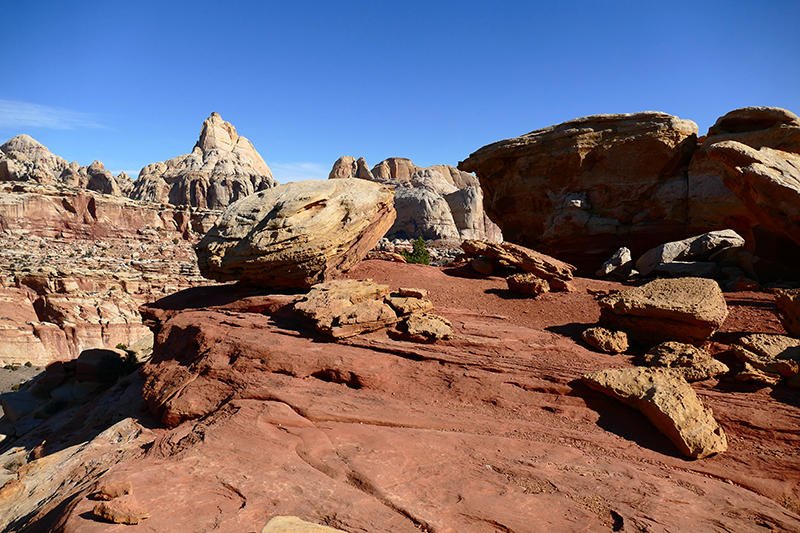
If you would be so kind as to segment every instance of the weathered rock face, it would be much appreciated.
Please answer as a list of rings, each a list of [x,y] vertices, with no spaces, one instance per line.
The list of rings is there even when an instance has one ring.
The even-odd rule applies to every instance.
[[[723,141],[711,145],[707,151],[708,157],[721,162],[725,166],[726,172],[724,182],[742,202],[753,216],[766,228],[773,233],[790,239],[800,245],[800,155],[764,148],[757,150],[746,145],[735,141]]]
[[[598,300],[601,307],[601,324],[613,329],[624,330],[631,338],[644,342],[674,341],[696,343],[708,339],[722,324],[727,316],[727,306],[718,284],[711,280],[700,278],[683,278],[679,279],[658,279],[641,286],[608,296]]]
[[[237,134],[235,128],[215,112],[204,123],[199,139],[191,153],[162,162],[150,164],[141,170],[131,195],[134,199],[214,209],[222,209],[245,196],[276,186],[271,171],[249,140]]]
[[[749,107],[734,110],[719,118],[709,130],[697,152],[693,155],[688,174],[688,190],[689,212],[688,229],[690,233],[701,233],[724,228],[733,228],[749,240],[753,239],[748,231],[759,222],[755,215],[746,206],[724,183],[726,173],[725,166],[718,160],[709,156],[709,150],[714,144],[724,141],[737,141],[758,150],[764,147],[796,154],[800,153],[800,119],[795,114],[783,109],[772,107]]]
[[[645,112],[625,115],[600,115],[578,119],[532,132],[526,135],[485,146],[458,165],[459,170],[477,173],[484,193],[484,206],[491,219],[499,224],[507,240],[570,260],[574,257],[593,256],[602,261],[623,245],[638,252],[670,240],[683,239],[687,212],[687,166],[696,146],[697,128],[695,123],[662,113]]]
[[[88,167],[81,166],[76,163],[69,163],[64,159],[51,153],[49,149],[27,135],[22,134],[13,138],[0,147],[0,181],[30,181],[46,185],[65,185],[69,187],[81,188],[117,196],[127,196],[133,188],[133,180],[123,172],[115,177],[105,169],[101,162],[96,161]]]
[[[502,234],[499,229],[485,214],[483,208],[482,194],[476,176],[447,165],[437,165],[425,168],[417,167],[407,158],[390,158],[378,164],[370,171],[364,159],[360,157],[357,161],[351,156],[343,156],[335,162],[328,179],[355,178],[364,179],[395,187],[395,204],[397,215],[395,223],[386,236],[390,238],[414,238],[421,237],[427,240],[440,240],[481,239],[496,242],[502,241]]]
[[[395,220],[394,194],[391,188],[357,179],[294,182],[241,199],[225,210],[215,225],[196,247],[200,271],[206,277],[220,281],[242,280],[248,283],[271,287],[310,287],[348,269],[362,259],[375,245]]]
[[[727,451],[727,439],[724,431],[713,417],[711,410],[705,408],[693,390],[683,378],[667,370],[654,370],[642,368],[602,370],[585,375],[582,379],[590,387],[615,397],[643,412],[659,430],[663,432],[685,455],[696,459]]]

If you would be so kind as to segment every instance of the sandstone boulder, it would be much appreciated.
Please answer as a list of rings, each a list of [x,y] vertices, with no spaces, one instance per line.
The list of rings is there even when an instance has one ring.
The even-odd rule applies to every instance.
[[[663,244],[649,250],[636,261],[636,268],[641,275],[645,276],[650,274],[660,266],[675,262],[698,261],[707,261],[714,253],[727,248],[742,248],[745,243],[744,239],[732,230],[726,229],[707,233],[678,241]]]
[[[733,345],[732,350],[734,354],[739,360],[760,371],[770,374],[777,374],[783,377],[788,378],[798,375],[800,368],[797,361],[793,359],[775,357],[756,352],[739,345]]]
[[[131,195],[133,199],[214,209],[222,209],[242,198],[277,185],[268,166],[249,140],[237,134],[233,125],[223,120],[219,114],[213,113],[204,122],[199,139],[191,153],[171,159],[165,162],[152,163],[141,170]]]
[[[396,335],[402,338],[416,342],[421,342],[430,343],[442,339],[449,339],[453,334],[451,322],[443,317],[430,313],[417,313],[409,316],[400,323],[396,331]]]
[[[567,281],[572,279],[575,267],[539,252],[509,242],[497,243],[474,240],[465,240],[461,245],[462,249],[469,255],[478,256],[486,256],[533,274],[545,280],[559,279]]]
[[[727,439],[724,431],[713,417],[712,411],[706,408],[686,381],[668,370],[636,368],[600,370],[583,376],[582,380],[591,388],[612,396],[639,410],[686,455],[693,458],[704,458],[727,450]]]
[[[151,517],[150,513],[139,503],[131,496],[125,496],[97,504],[93,510],[94,516],[101,519],[112,523],[119,524],[135,525]]]
[[[531,273],[519,273],[511,275],[507,278],[508,290],[520,294],[527,294],[535,297],[546,293],[550,292],[551,288],[547,280],[541,278]]]
[[[795,338],[783,335],[758,333],[745,336],[739,339],[738,343],[749,350],[765,357],[777,359],[788,359],[800,362],[800,339]]]
[[[268,287],[310,287],[348,269],[361,260],[375,245],[394,221],[393,192],[390,188],[358,179],[297,182],[266,190],[242,199],[225,210],[217,222],[196,247],[200,272],[208,278],[223,281],[239,280]]]
[[[722,141],[712,145],[707,149],[708,156],[722,163],[726,170],[724,182],[747,208],[754,218],[771,232],[790,239],[800,245],[800,155],[780,151],[765,147],[758,150],[736,141]]]
[[[730,370],[725,364],[714,358],[707,352],[690,344],[669,341],[660,344],[649,350],[645,356],[645,360],[651,367],[664,367],[669,368],[689,382],[703,380],[726,373]]]
[[[605,353],[614,354],[624,353],[629,347],[628,338],[626,333],[622,331],[613,331],[600,327],[593,327],[584,331],[581,336],[584,341],[591,346]]]
[[[625,280],[629,278],[632,272],[634,265],[631,252],[627,247],[621,247],[602,265],[595,275],[600,278],[605,278],[607,277],[620,280]]]
[[[700,278],[681,278],[677,279],[658,279],[641,286],[604,297],[598,301],[601,308],[601,324],[612,329],[623,330],[633,339],[644,342],[676,341],[694,343],[706,340],[721,326],[727,316],[727,305],[718,284],[711,280]]]
[[[489,216],[499,224],[505,239],[567,259],[590,256],[602,261],[622,245],[637,250],[647,249],[669,240],[683,238],[686,218],[687,165],[696,146],[697,126],[693,122],[658,112],[645,112],[633,114],[590,116],[537,130],[523,136],[494,143],[480,149],[459,164],[458,169],[477,174],[485,196],[484,204]]]

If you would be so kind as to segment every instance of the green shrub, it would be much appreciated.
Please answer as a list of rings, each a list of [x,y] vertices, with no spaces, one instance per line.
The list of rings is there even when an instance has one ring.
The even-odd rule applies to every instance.
[[[415,263],[429,265],[430,263],[430,255],[425,246],[425,240],[420,236],[413,244],[412,253],[405,250],[401,250],[401,255],[405,258],[408,263]]]
[[[125,357],[113,356],[110,355],[101,359],[98,363],[95,372],[95,376],[100,382],[112,384],[136,370],[138,364],[135,357],[127,353]]]
[[[127,345],[122,343],[120,343],[116,345],[116,348],[122,350],[127,350]]]
[[[33,366],[31,362],[29,361],[25,363],[24,366],[29,368]]]

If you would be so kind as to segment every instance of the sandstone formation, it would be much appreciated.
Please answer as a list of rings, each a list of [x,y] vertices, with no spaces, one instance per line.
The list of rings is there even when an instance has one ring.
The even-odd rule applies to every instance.
[[[762,225],[770,231],[800,244],[800,173],[800,155],[780,151],[765,147],[759,150],[735,141],[723,141],[711,145],[707,151],[709,157],[723,163],[726,170],[724,182]]]
[[[795,114],[783,109],[772,107],[748,107],[734,110],[719,118],[710,129],[692,158],[688,173],[689,231],[696,234],[728,227],[736,230],[748,240],[753,239],[749,232],[758,221],[756,214],[749,210],[724,182],[726,174],[725,166],[718,160],[710,156],[709,151],[714,144],[724,141],[736,141],[758,150],[764,147],[796,154],[800,153],[800,119]]]
[[[386,235],[390,238],[414,238],[421,237],[427,240],[441,240],[480,239],[498,242],[503,240],[499,229],[485,214],[483,208],[483,194],[475,176],[446,165],[437,165],[425,168],[417,167],[407,158],[391,158],[381,162],[370,171],[364,159],[360,157],[357,161],[351,156],[343,156],[336,161],[329,175],[329,179],[356,178],[368,180],[395,187],[395,205],[397,213],[396,221]]]
[[[0,147],[0,181],[28,181],[46,185],[58,185],[86,189],[116,196],[128,196],[133,188],[133,180],[123,172],[115,177],[105,169],[101,162],[96,161],[86,168],[74,162],[70,164],[64,159],[51,153],[47,148],[29,136],[22,134],[11,139]]]
[[[462,249],[470,256],[485,256],[505,263],[510,266],[516,267],[526,272],[531,273],[542,279],[549,281],[557,279],[564,281],[572,280],[575,267],[536,251],[509,242],[497,243],[473,240],[465,240],[461,245]]]
[[[690,343],[696,343],[706,340],[721,326],[728,314],[726,303],[718,284],[711,280],[700,278],[682,278],[678,279],[657,279],[639,287],[635,287],[603,298],[598,301],[601,308],[601,324],[611,329],[623,330],[633,339],[644,342],[676,341]]]
[[[726,373],[730,370],[725,364],[714,358],[707,352],[690,344],[670,341],[659,344],[649,350],[645,356],[645,360],[651,367],[666,367],[690,382],[703,380]]]
[[[733,444],[725,454],[690,462],[636,411],[583,385],[578,378],[610,364],[627,366],[626,357],[609,358],[579,346],[561,326],[597,320],[600,310],[585,289],[610,290],[615,285],[580,278],[573,282],[582,290],[546,300],[504,299],[505,281],[500,278],[463,280],[421,265],[366,261],[347,272],[346,279],[372,278],[376,284],[402,288],[412,278],[458,334],[433,344],[400,341],[381,330],[332,343],[296,315],[291,304],[297,296],[272,294],[238,285],[189,289],[147,307],[159,332],[154,358],[143,371],[164,393],[152,406],[157,413],[185,413],[184,422],[168,418],[171,429],[162,427],[150,413],[140,411],[143,378],[134,375],[85,408],[61,430],[51,425],[13,443],[23,449],[0,458],[0,529],[92,533],[117,531],[121,526],[92,520],[93,495],[104,485],[127,481],[150,516],[142,527],[158,531],[259,531],[277,517],[290,517],[348,532],[409,533],[427,531],[538,531],[683,530],[688,522],[694,531],[793,531],[800,528],[798,511],[797,402],[789,390],[776,388],[771,395],[696,383],[696,395],[711,408]],[[758,304],[772,301],[768,295],[753,294],[754,303],[731,299],[732,323],[762,328],[771,311]],[[102,426],[110,420],[114,428],[93,439]]]
[[[241,281],[267,287],[297,287],[308,288],[348,269],[365,257],[394,222],[393,191],[388,187],[356,179],[296,182],[266,190],[242,199],[228,207],[196,247],[199,269],[205,277],[219,281]]]
[[[583,331],[581,338],[589,345],[605,353],[614,354],[620,354],[626,352],[629,347],[628,339],[626,333],[622,331],[613,331],[600,327],[593,327]]]
[[[223,209],[233,202],[257,192],[276,186],[270,169],[248,139],[238,135],[234,126],[223,120],[219,114],[213,113],[204,121],[199,139],[191,153],[162,162],[149,164],[140,171],[131,195],[133,199],[213,209]]]
[[[631,276],[634,265],[631,252],[627,247],[621,247],[604,263],[601,266],[595,274],[598,278],[610,278],[620,280],[626,280]]]
[[[341,530],[322,525],[317,524],[300,519],[296,517],[288,516],[278,516],[271,519],[264,527],[260,533],[346,533]]]
[[[4,319],[0,325],[0,365],[29,363],[43,365],[58,360],[74,359],[83,349],[129,345],[150,333],[142,325],[137,306],[184,288],[208,283],[198,272],[191,246],[212,223],[218,213],[210,211],[164,208],[158,204],[139,202],[89,191],[16,182],[0,184],[0,305]]]
[[[570,260],[590,256],[603,260],[622,245],[637,251],[653,247],[665,241],[683,238],[686,219],[687,167],[696,144],[697,125],[657,111],[634,114],[592,116],[537,130],[520,137],[494,143],[478,150],[457,166],[460,170],[477,173],[484,195],[484,205],[490,218],[498,224],[507,240]]]
[[[711,410],[704,407],[694,391],[683,378],[669,371],[640,368],[628,368],[597,371],[583,376],[583,381],[590,387],[614,397],[643,412],[659,430],[665,434],[685,455],[694,458],[701,458],[726,451],[728,446],[725,433],[714,418]]]
[[[527,294],[535,297],[546,293],[550,292],[551,288],[547,280],[539,277],[534,274],[528,272],[513,274],[506,279],[509,291],[521,294]]]

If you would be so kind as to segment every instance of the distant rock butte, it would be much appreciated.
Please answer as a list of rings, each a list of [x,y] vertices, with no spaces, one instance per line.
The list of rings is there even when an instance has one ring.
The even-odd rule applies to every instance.
[[[329,175],[329,179],[354,178],[368,180],[395,187],[395,205],[397,212],[397,219],[387,234],[387,238],[412,238],[421,237],[427,240],[452,239],[476,239],[502,242],[502,232],[485,214],[483,208],[483,194],[476,176],[447,165],[436,165],[425,168],[416,166],[408,158],[392,158],[382,161],[370,170],[364,158],[355,159],[351,156],[343,156],[336,161]]]
[[[215,209],[221,209],[243,197],[276,186],[270,169],[248,139],[238,135],[234,126],[223,120],[219,114],[213,113],[204,121],[199,139],[191,153],[171,159],[165,162],[152,163],[141,170],[131,195],[134,199]]]
[[[51,153],[49,149],[28,135],[22,134],[11,139],[0,147],[0,181],[29,181],[46,185],[62,185],[90,190],[117,196],[128,196],[133,188],[133,180],[123,172],[115,177],[105,169],[101,162],[96,161],[88,167],[80,166],[77,162],[69,163],[64,159]]]

